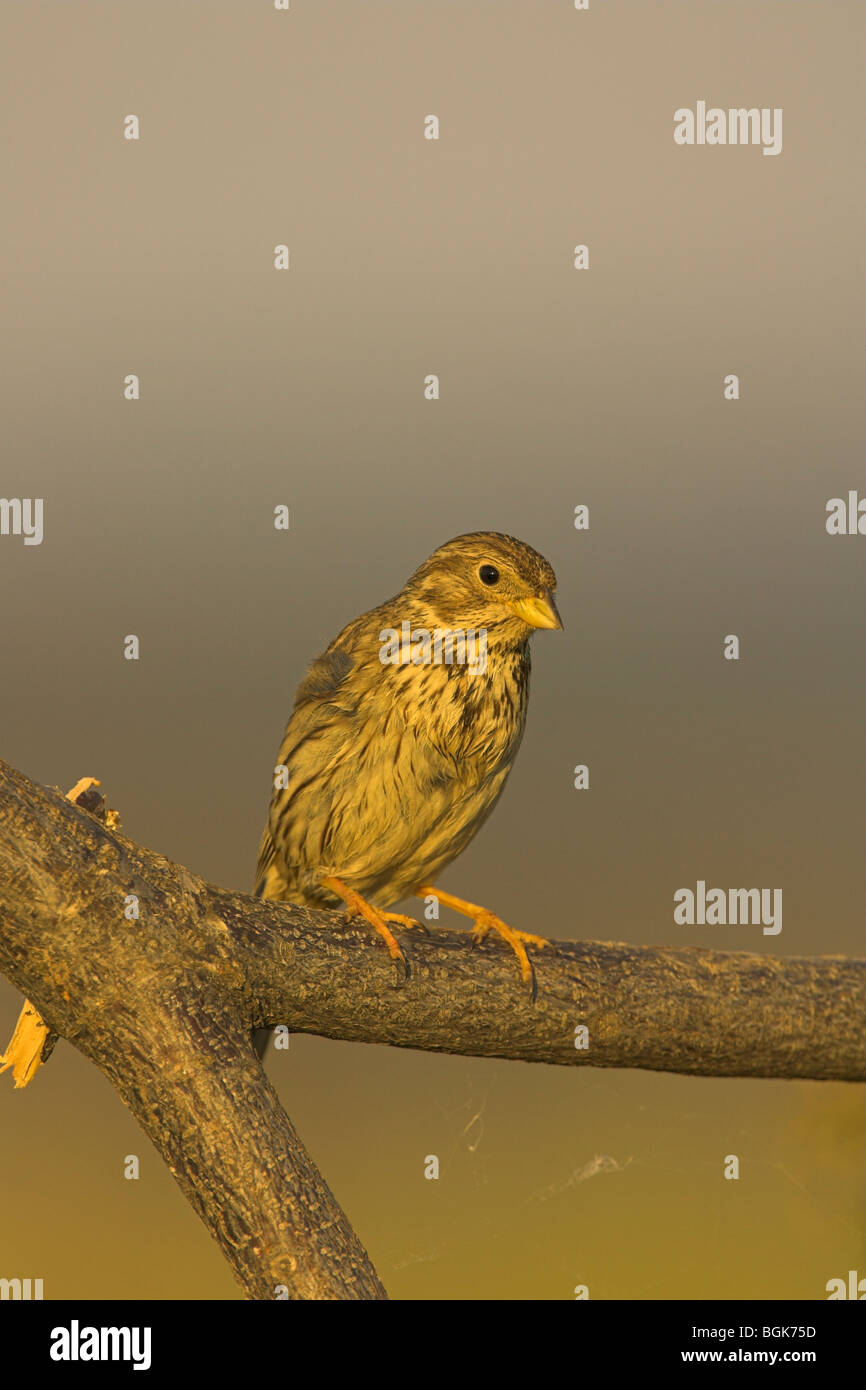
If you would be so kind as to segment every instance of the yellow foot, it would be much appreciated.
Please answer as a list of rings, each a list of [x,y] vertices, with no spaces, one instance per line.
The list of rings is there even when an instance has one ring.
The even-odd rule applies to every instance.
[[[406,982],[410,977],[410,966],[396,939],[387,925],[388,921],[395,921],[404,926],[418,926],[414,920],[399,914],[385,913],[375,907],[336,876],[327,876],[320,880],[322,886],[339,896],[346,904],[349,917],[359,915],[371,925],[384,939],[395,965],[398,986]]]
[[[101,786],[100,780],[92,777],[83,777],[66,794],[67,799],[75,803],[80,795],[92,787],[97,787]]]
[[[11,1067],[14,1085],[16,1089],[25,1087],[34,1077],[42,1061],[42,1051],[50,1030],[31,1003],[25,1001],[9,1044],[4,1054],[0,1055],[0,1073]]]
[[[525,943],[541,949],[551,944],[545,938],[511,928],[497,916],[489,910],[428,885],[420,887],[417,891],[418,896],[434,895],[446,906],[473,920],[472,941],[473,946],[483,940],[491,930],[496,932],[513,950],[520,964],[522,979],[530,985],[530,995],[533,1003],[537,997],[537,984],[534,968],[525,948]]]
[[[407,929],[417,929],[429,935],[429,931],[425,924],[410,916],[398,913],[384,912],[380,912],[380,916],[387,922],[393,922]]]

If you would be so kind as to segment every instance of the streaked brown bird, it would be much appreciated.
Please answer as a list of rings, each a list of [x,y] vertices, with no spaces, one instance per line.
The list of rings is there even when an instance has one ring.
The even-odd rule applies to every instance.
[[[529,640],[535,628],[560,629],[562,624],[554,602],[555,575],[548,561],[522,541],[494,531],[458,536],[440,547],[419,567],[396,596],[349,623],[313,663],[299,688],[280,750],[268,821],[261,843],[255,886],[257,896],[295,903],[333,907],[342,903],[381,934],[402,979],[409,967],[390,925],[417,926],[413,919],[385,910],[403,897],[429,895],[473,920],[474,942],[495,930],[512,948],[535,998],[535,975],[525,945],[544,947],[545,939],[512,929],[487,909],[433,887],[436,877],[468,844],[497,804],[524,733],[530,674]]]

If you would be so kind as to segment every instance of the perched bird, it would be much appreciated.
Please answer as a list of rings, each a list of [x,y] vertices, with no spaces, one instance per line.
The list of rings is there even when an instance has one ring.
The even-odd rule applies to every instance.
[[[260,897],[331,908],[341,903],[364,919],[384,938],[401,978],[408,976],[408,965],[390,925],[417,926],[413,919],[384,910],[403,897],[435,895],[445,905],[474,920],[474,941],[495,930],[512,947],[535,997],[535,976],[524,946],[546,946],[545,939],[512,929],[485,908],[432,887],[436,877],[468,844],[495,806],[515,759],[524,732],[530,672],[529,640],[534,629],[563,627],[553,599],[557,579],[549,563],[528,545],[503,533],[483,532],[458,536],[440,547],[419,567],[397,595],[348,624],[312,664],[298,691],[280,750],[268,821],[261,843],[254,891]]]

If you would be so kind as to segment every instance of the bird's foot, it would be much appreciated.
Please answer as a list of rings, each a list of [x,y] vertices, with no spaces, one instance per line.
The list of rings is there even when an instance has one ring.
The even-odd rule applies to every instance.
[[[494,930],[511,944],[512,939],[542,948],[551,944],[548,940],[537,935],[510,928],[492,912],[484,911],[475,921],[472,932],[473,944],[484,939],[490,930]]]
[[[540,948],[550,945],[547,940],[536,935],[520,931],[512,928],[490,911],[484,910],[475,918],[471,935],[471,943],[473,947],[483,941],[490,931],[496,932],[511,948],[519,961],[523,980],[530,985],[530,996],[533,1003],[537,997],[537,982],[534,968],[525,948],[525,943]]]
[[[525,948],[527,944],[541,949],[551,944],[545,938],[511,928],[491,911],[430,886],[417,889],[419,896],[433,895],[446,906],[474,920],[470,943],[474,946],[482,941],[490,931],[495,931],[513,950],[519,962],[523,980],[530,985],[530,996],[533,1003],[537,997],[537,983],[534,968]]]
[[[350,919],[359,915],[380,934],[385,942],[395,966],[398,988],[410,979],[411,971],[409,963],[396,939],[387,924],[389,920],[398,921],[403,925],[418,925],[414,920],[398,914],[385,913],[375,907],[336,876],[327,876],[320,880],[322,886],[339,896],[345,902],[347,909],[346,917]]]
[[[380,912],[380,916],[387,922],[393,922],[398,924],[407,929],[417,929],[428,935],[430,934],[427,926],[422,922],[407,915],[397,913],[385,912]]]

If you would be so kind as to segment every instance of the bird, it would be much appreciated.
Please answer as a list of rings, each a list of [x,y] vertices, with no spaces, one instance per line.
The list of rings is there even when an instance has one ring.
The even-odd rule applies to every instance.
[[[411,970],[394,931],[420,926],[413,918],[387,910],[403,898],[430,896],[473,921],[472,944],[494,931],[512,948],[534,1001],[537,979],[525,946],[540,949],[549,944],[544,938],[512,929],[490,909],[434,887],[437,876],[465,849],[495,807],[514,763],[525,729],[530,673],[529,641],[535,630],[563,628],[555,602],[556,576],[549,562],[531,546],[509,535],[489,530],[460,535],[441,545],[417,568],[397,595],[350,622],[312,663],[298,689],[278,755],[267,821],[261,841],[254,885],[255,897],[336,909],[362,919],[384,940],[402,986]],[[262,1056],[268,1031],[257,1031],[256,1048]]]

